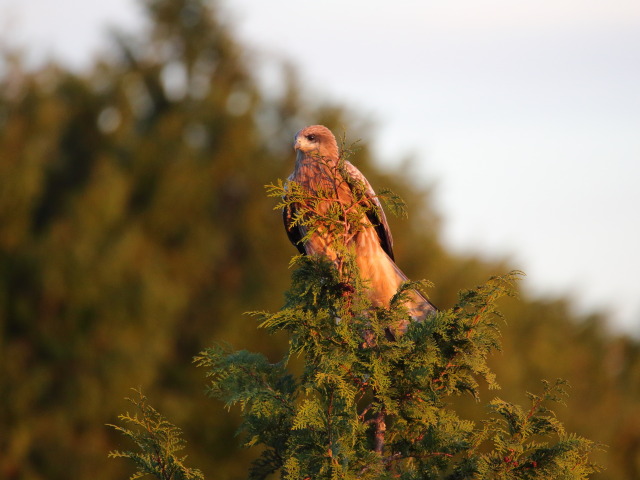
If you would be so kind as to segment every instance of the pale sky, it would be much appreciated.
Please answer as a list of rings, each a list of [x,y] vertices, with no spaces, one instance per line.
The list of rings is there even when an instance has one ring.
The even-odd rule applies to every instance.
[[[376,148],[382,163],[392,166],[393,162],[411,154],[421,166],[417,182],[436,186],[435,201],[444,221],[444,242],[452,249],[510,258],[513,266],[527,272],[526,286],[535,294],[570,295],[581,310],[597,308],[607,312],[616,326],[640,335],[640,93],[640,2],[636,0],[539,0],[519,3],[512,0],[395,1],[222,0],[239,38],[263,59],[261,71],[268,71],[269,58],[287,58],[297,66],[311,94],[345,104],[375,121]],[[130,32],[140,26],[139,8],[134,0],[0,0],[0,40],[27,46],[33,64],[50,54],[77,68],[88,65],[94,52],[109,49],[104,37],[108,24]]]

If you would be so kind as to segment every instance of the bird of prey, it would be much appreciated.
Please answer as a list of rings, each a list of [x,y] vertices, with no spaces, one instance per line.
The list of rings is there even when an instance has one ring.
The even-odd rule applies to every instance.
[[[368,296],[374,307],[387,307],[400,286],[407,278],[394,261],[392,236],[381,204],[371,185],[360,171],[348,161],[341,159],[336,139],[329,129],[321,125],[313,125],[300,130],[295,137],[296,162],[293,173],[288,177],[288,184],[296,183],[307,196],[317,198],[312,209],[302,209],[299,204],[288,202],[283,211],[284,223],[289,239],[302,255],[320,255],[329,258],[339,269],[340,254],[336,250],[335,230],[329,226],[316,226],[308,236],[309,229],[298,219],[301,209],[318,217],[318,222],[336,202],[346,209],[355,205],[360,205],[356,218],[351,216],[341,234],[354,254],[360,275],[368,289]],[[412,289],[406,292],[405,306],[413,320],[421,321],[437,310],[419,291]],[[403,334],[408,326],[408,322],[397,328],[395,334]],[[328,194],[331,200],[323,200]]]

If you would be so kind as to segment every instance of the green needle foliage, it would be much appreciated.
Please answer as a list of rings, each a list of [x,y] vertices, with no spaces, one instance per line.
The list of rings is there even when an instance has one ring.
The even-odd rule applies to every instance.
[[[500,399],[491,400],[490,409],[498,416],[491,421],[492,426],[494,451],[480,459],[481,463],[477,468],[490,478],[544,478],[563,479],[584,478],[596,468],[589,460],[589,453],[595,447],[592,442],[572,434],[566,434],[562,424],[547,406],[550,402],[562,402],[562,398],[567,395],[565,389],[566,381],[556,380],[555,384],[543,380],[543,393],[539,395],[528,393],[532,405],[528,411]],[[543,440],[555,437],[556,442],[551,444]]]
[[[273,333],[284,330],[290,334],[290,349],[281,361],[272,365],[263,355],[243,351],[237,352],[216,345],[197,358],[198,364],[207,368],[210,381],[209,394],[224,401],[228,407],[239,404],[244,415],[240,430],[245,436],[245,446],[260,445],[265,449],[251,469],[249,479],[261,479],[279,470],[283,479],[318,478],[362,479],[491,478],[585,478],[597,468],[587,460],[594,443],[566,433],[547,406],[561,394],[562,383],[546,384],[542,396],[531,395],[532,407],[528,412],[497,398],[490,403],[491,417],[480,426],[460,417],[450,404],[451,397],[468,394],[478,398],[480,380],[495,388],[495,378],[485,362],[489,354],[500,347],[495,300],[511,293],[511,284],[520,272],[492,278],[485,284],[461,294],[458,304],[423,323],[412,323],[404,336],[394,340],[386,334],[387,327],[406,313],[392,305],[390,309],[360,309],[366,302],[362,289],[345,294],[334,265],[322,258],[298,257],[285,307],[276,313],[258,312],[262,327]],[[302,374],[294,375],[286,369],[292,356],[303,358]]]
[[[585,478],[597,468],[587,460],[594,443],[573,435],[568,436],[546,405],[562,394],[562,383],[546,384],[542,396],[531,395],[532,407],[528,412],[497,398],[490,403],[490,418],[479,425],[459,416],[450,403],[453,396],[470,395],[479,400],[481,382],[497,389],[496,378],[486,363],[489,355],[500,347],[496,301],[514,292],[514,283],[522,272],[491,278],[483,285],[460,293],[457,304],[421,323],[412,322],[403,336],[390,335],[396,325],[407,321],[407,313],[401,304],[405,291],[418,286],[412,282],[402,286],[388,308],[373,308],[367,297],[367,287],[361,280],[348,244],[359,224],[352,222],[344,229],[346,214],[361,215],[362,200],[356,193],[353,204],[320,209],[321,202],[339,202],[328,191],[306,196],[302,187],[280,184],[268,186],[270,195],[285,194],[285,202],[295,202],[301,212],[296,220],[312,231],[319,229],[336,232],[335,241],[343,244],[334,250],[344,257],[330,261],[324,257],[295,257],[291,286],[287,293],[284,307],[276,313],[254,312],[268,333],[286,332],[289,336],[289,349],[278,363],[272,364],[262,355],[215,345],[196,358],[199,365],[208,368],[210,396],[223,400],[228,407],[240,406],[244,417],[239,429],[244,435],[246,446],[260,445],[264,450],[251,469],[249,479],[262,479],[277,471],[283,479],[358,479]],[[302,372],[295,375],[287,368],[294,357],[302,361]]]
[[[180,457],[176,454],[184,448],[184,442],[181,437],[181,430],[169,422],[158,412],[147,403],[147,398],[137,389],[138,398],[128,398],[139,412],[132,415],[128,413],[117,417],[130,427],[110,425],[135,442],[141,451],[141,453],[130,451],[113,451],[108,455],[113,458],[123,457],[131,460],[137,465],[137,472],[129,478],[133,480],[148,475],[152,475],[161,480],[204,480],[203,474],[198,470],[187,468],[183,463],[186,457]]]
[[[492,352],[500,349],[498,299],[515,294],[515,283],[522,273],[518,271],[492,277],[479,287],[461,292],[455,305],[420,322],[411,321],[405,305],[407,291],[425,286],[420,282],[405,282],[386,308],[371,305],[367,283],[360,277],[352,240],[369,225],[364,219],[372,206],[363,186],[345,176],[341,160],[332,175],[348,182],[353,197],[338,196],[339,182],[311,192],[296,183],[267,185],[268,195],[284,198],[275,208],[295,207],[294,223],[304,228],[306,241],[317,233],[330,237],[326,255],[294,257],[291,287],[285,294],[285,304],[278,312],[254,312],[262,327],[272,334],[284,332],[289,336],[288,348],[279,362],[272,363],[262,354],[215,344],[195,358],[198,365],[207,369],[209,395],[224,402],[227,408],[239,406],[243,414],[239,429],[246,447],[259,446],[262,451],[249,470],[250,480],[264,479],[277,472],[283,480],[314,479],[560,479],[582,479],[598,469],[588,458],[597,445],[579,436],[567,434],[548,406],[564,396],[563,382],[545,383],[542,395],[530,394],[531,406],[528,411],[498,398],[490,402],[488,419],[476,423],[461,416],[451,400],[466,394],[479,401],[482,384],[498,389],[495,376],[486,361]],[[138,475],[151,474],[160,479],[197,478],[201,473],[186,469],[174,453],[182,447],[177,431],[142,399],[137,403],[143,418],[123,416],[122,420],[142,428],[137,431],[116,427],[136,442],[143,453],[119,452],[113,455],[128,457],[138,465]],[[397,196],[387,193],[395,205],[403,204]],[[293,361],[302,363],[296,374]]]
[[[195,361],[208,370],[208,394],[223,401],[228,408],[238,404],[244,416],[239,428],[246,447],[259,446],[263,449],[249,471],[249,479],[259,480],[279,471],[282,479],[348,479],[583,478],[597,469],[588,459],[593,442],[566,433],[546,405],[562,397],[562,382],[546,384],[542,396],[530,395],[532,406],[528,411],[497,398],[490,403],[491,417],[479,425],[460,416],[451,405],[451,398],[467,394],[479,400],[481,382],[498,389],[495,376],[486,362],[490,354],[500,348],[498,299],[514,294],[514,283],[523,273],[516,271],[489,279],[484,285],[461,292],[455,305],[420,322],[409,322],[405,303],[407,291],[424,286],[414,282],[403,283],[387,308],[373,307],[369,299],[367,283],[360,277],[352,240],[365,228],[373,228],[364,219],[372,206],[364,187],[346,176],[342,159],[331,173],[335,179],[344,178],[354,195],[349,199],[338,194],[341,184],[328,184],[314,192],[292,182],[267,185],[268,195],[282,198],[276,209],[291,207],[296,213],[292,221],[306,231],[305,242],[317,233],[330,236],[327,255],[294,257],[292,283],[285,295],[285,306],[275,313],[253,312],[268,333],[286,332],[289,337],[288,349],[278,363],[270,363],[264,355],[217,345],[205,350]],[[112,455],[128,457],[138,465],[138,475],[151,474],[161,479],[198,478],[199,472],[186,469],[174,453],[182,447],[176,428],[167,422],[142,399],[135,403],[143,413],[141,419],[127,415],[120,418],[142,428],[138,431],[116,427],[136,442],[143,453],[117,452]],[[293,358],[301,360],[302,370],[295,375],[289,367]],[[400,198],[387,193],[395,205],[402,205]],[[404,325],[401,336],[395,326]]]

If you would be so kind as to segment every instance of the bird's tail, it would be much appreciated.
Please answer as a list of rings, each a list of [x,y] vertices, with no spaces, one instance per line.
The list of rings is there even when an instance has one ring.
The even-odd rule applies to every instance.
[[[420,322],[424,321],[429,316],[435,314],[438,310],[421,292],[415,289],[410,289],[405,293],[406,297],[404,304],[408,311],[413,321]],[[393,328],[393,334],[396,336],[404,334],[408,328],[409,321],[405,320]],[[398,286],[407,281],[408,281],[408,277],[402,271],[395,263],[393,263],[398,280]]]

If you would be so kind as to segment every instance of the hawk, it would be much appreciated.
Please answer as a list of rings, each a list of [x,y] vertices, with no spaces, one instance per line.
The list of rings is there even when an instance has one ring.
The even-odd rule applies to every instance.
[[[393,240],[382,205],[370,184],[361,172],[349,162],[341,159],[336,139],[329,129],[321,125],[313,125],[300,130],[295,137],[296,162],[293,173],[288,177],[288,185],[294,182],[310,197],[321,198],[313,206],[313,211],[319,217],[327,213],[334,201],[346,208],[358,204],[364,207],[356,210],[360,218],[349,218],[345,229],[341,231],[354,255],[361,277],[368,289],[368,297],[375,307],[388,307],[391,299],[397,292],[400,285],[409,279],[394,262]],[[333,261],[340,271],[340,255],[336,250],[335,230],[330,227],[316,226],[308,237],[308,229],[298,219],[300,204],[289,202],[282,211],[286,231],[291,242],[304,255],[322,255]],[[437,310],[419,291],[412,289],[406,292],[405,306],[413,320],[421,321]],[[394,333],[405,333],[407,322]],[[325,201],[327,193],[333,198]],[[307,207],[306,214],[310,211]]]

